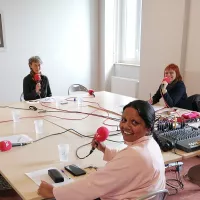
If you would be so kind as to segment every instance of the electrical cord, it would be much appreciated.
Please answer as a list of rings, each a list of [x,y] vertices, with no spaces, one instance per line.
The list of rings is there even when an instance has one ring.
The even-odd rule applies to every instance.
[[[85,159],[86,158],[93,153],[94,150],[92,148],[90,151],[86,156],[82,157],[81,158],[78,154],[78,150],[83,147],[88,145],[92,143],[90,141],[89,143],[79,146],[76,150],[76,154],[77,158],[81,159]]]
[[[183,189],[184,187],[184,185],[181,179],[180,170],[180,166],[176,166],[175,169],[169,171],[174,172],[175,172],[175,176],[177,176],[173,179],[174,178],[170,179],[167,179],[166,182],[167,185],[175,190],[175,195],[178,191],[178,189]],[[174,184],[174,182],[176,183],[178,184]]]
[[[92,148],[89,153],[85,156],[84,157],[80,157],[78,154],[79,149],[81,149],[81,148],[90,144],[92,143],[90,141],[89,143],[79,146],[76,150],[76,154],[77,158],[81,159],[85,159],[86,158],[90,155],[92,154],[95,149]],[[125,141],[116,141],[107,139],[107,141],[115,142],[120,143]]]
[[[34,106],[29,106],[29,108],[18,108],[18,107],[12,107],[12,106],[0,106],[0,108],[11,108],[11,109],[28,110],[30,111],[30,110],[36,111],[36,110],[43,110],[43,109],[39,109]],[[34,109],[33,108],[32,109],[30,107],[35,107]],[[36,109],[35,109],[36,108]]]

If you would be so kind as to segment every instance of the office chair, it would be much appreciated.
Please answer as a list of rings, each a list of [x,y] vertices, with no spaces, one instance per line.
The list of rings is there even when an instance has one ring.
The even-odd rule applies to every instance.
[[[167,189],[163,189],[165,190],[159,190],[155,192],[150,193],[139,198],[136,200],[165,200],[167,197],[169,193]]]
[[[6,181],[4,177],[0,174],[0,191],[5,190],[3,191],[8,190],[9,190],[13,189],[10,184]]]
[[[20,102],[24,101],[24,95],[22,91],[22,94],[20,96]]]
[[[74,84],[70,86],[68,90],[68,95],[69,95],[74,92],[88,92],[88,89],[87,88],[80,84]]]

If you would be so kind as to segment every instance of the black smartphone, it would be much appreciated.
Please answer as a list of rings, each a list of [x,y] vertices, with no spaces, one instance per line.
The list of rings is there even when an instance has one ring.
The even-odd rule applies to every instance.
[[[66,170],[72,174],[72,175],[76,176],[80,176],[86,174],[86,171],[82,169],[75,165],[69,165],[64,167],[65,169]]]

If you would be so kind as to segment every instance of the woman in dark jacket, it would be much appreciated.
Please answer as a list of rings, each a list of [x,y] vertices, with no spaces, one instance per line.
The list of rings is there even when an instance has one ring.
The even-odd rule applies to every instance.
[[[29,74],[24,78],[23,83],[23,89],[24,99],[27,100],[33,100],[41,98],[49,97],[53,96],[52,95],[50,87],[48,77],[41,74],[41,67],[42,61],[39,56],[34,56],[29,59],[30,74]],[[40,81],[36,81],[34,77],[35,75],[36,73],[41,79]]]
[[[149,103],[154,104],[158,103],[159,101],[162,96],[164,100],[166,105],[169,107],[177,107],[189,109],[190,105],[186,102],[187,97],[186,88],[184,82],[182,81],[182,77],[179,70],[178,66],[174,64],[171,64],[167,66],[164,71],[164,77],[167,77],[169,81],[169,84],[164,78],[163,80],[157,91],[153,97],[149,101]]]

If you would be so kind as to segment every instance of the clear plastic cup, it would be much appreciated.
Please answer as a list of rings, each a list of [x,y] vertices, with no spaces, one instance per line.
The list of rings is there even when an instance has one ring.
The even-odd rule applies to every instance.
[[[69,144],[59,144],[58,146],[59,158],[61,162],[67,162],[69,159]]]
[[[42,134],[43,132],[43,120],[36,120],[34,121],[35,129],[36,134]]]
[[[81,107],[83,103],[83,99],[80,97],[77,98],[77,103],[78,107]]]
[[[12,117],[14,122],[19,122],[20,118],[20,111],[18,110],[12,110]]]
[[[60,109],[61,101],[58,99],[57,98],[55,104],[56,102],[56,108],[59,109]]]

